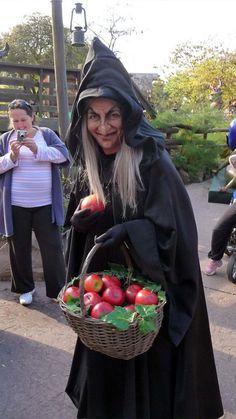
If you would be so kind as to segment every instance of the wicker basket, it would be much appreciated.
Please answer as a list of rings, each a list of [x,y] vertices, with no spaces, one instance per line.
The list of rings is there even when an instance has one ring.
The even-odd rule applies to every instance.
[[[81,313],[75,313],[71,312],[63,301],[63,294],[69,284],[67,284],[63,287],[58,296],[59,305],[63,312],[69,325],[70,325],[74,332],[77,333],[81,341],[89,348],[111,357],[126,360],[131,359],[147,351],[152,346],[153,342],[157,335],[161,326],[163,317],[163,309],[165,301],[161,302],[157,305],[156,316],[156,331],[145,335],[140,332],[137,320],[136,322],[131,323],[128,329],[124,331],[119,331],[112,325],[101,320],[95,319],[88,315],[87,315],[83,300],[84,292],[84,280],[87,274],[87,268],[94,254],[100,246],[100,244],[96,244],[91,250],[88,255],[83,266],[80,276],[80,295]],[[126,260],[130,260],[129,259],[126,254]]]

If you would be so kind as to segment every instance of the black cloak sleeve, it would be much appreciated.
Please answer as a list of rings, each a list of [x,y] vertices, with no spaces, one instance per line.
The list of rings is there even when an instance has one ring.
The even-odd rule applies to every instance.
[[[160,267],[164,274],[164,282],[168,297],[169,313],[169,336],[175,345],[179,344],[190,326],[195,311],[198,295],[198,286],[201,274],[199,268],[196,226],[190,201],[184,185],[170,159],[167,152],[163,152],[160,158],[155,161],[150,168],[147,181],[148,188],[144,206],[144,218],[126,222],[125,224],[129,239],[136,255],[135,262],[153,281],[163,282],[160,272]]]

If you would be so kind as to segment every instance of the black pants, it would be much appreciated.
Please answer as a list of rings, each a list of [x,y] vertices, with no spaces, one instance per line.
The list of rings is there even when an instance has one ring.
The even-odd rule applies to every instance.
[[[43,266],[44,278],[46,285],[46,295],[51,298],[56,298],[59,292],[64,285],[66,276],[64,257],[62,247],[61,233],[58,226],[52,223],[51,218],[51,205],[41,207],[27,208],[12,206],[13,221],[14,235],[8,238],[9,246],[9,252],[12,275],[12,291],[20,294],[28,292],[34,289],[34,284],[32,266],[32,230],[33,230],[39,245]]]
[[[229,205],[226,211],[220,219],[216,225],[213,230],[211,242],[211,249],[209,253],[208,252],[208,257],[214,260],[220,260],[223,256],[229,239],[232,231],[235,226],[236,228],[236,202],[231,205]]]

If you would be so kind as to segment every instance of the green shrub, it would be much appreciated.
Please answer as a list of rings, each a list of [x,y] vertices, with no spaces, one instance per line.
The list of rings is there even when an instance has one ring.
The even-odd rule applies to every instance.
[[[202,142],[198,144],[189,144],[187,142],[183,145],[178,147],[177,149],[171,150],[171,155],[173,162],[178,170],[182,169],[188,173],[191,182],[196,182],[204,180],[210,178],[214,169],[218,167],[220,163],[219,151],[218,151],[217,147],[212,147],[207,146],[206,142]]]
[[[210,129],[215,127],[220,128],[225,127],[227,128],[230,122],[226,120],[223,112],[213,109],[210,107],[205,107],[201,108],[197,107],[194,109],[188,106],[185,106],[180,109],[176,111],[171,110],[167,110],[163,112],[158,113],[156,118],[152,121],[152,125],[156,128],[166,128],[171,126],[175,126],[179,124],[183,124],[193,126],[193,133],[200,128],[205,130]],[[232,115],[231,121],[234,117]]]
[[[224,113],[210,107],[197,107],[194,109],[188,106],[184,106],[180,110],[174,111],[167,111],[159,113],[156,118],[152,123],[153,127],[164,131],[169,128],[183,125],[191,127],[193,129],[179,128],[178,134],[172,134],[171,140],[181,140],[184,144],[176,148],[172,149],[170,153],[174,163],[178,170],[182,169],[188,173],[192,182],[206,179],[212,176],[213,172],[229,154],[226,144],[226,132],[220,132],[206,134],[208,138],[204,138],[204,133],[197,134],[198,130],[206,131],[215,128],[224,128],[228,129],[230,122],[234,117],[232,114],[230,121],[226,119]],[[225,144],[225,148],[221,146]]]

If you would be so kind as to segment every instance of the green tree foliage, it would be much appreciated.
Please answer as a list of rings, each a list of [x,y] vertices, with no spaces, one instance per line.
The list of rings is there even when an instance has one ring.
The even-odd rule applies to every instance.
[[[52,37],[51,22],[49,17],[41,18],[39,14],[27,18],[25,23],[16,25],[11,31],[3,35],[3,40],[8,42],[10,49],[8,56],[8,61],[24,64],[45,64],[45,60],[50,66],[52,63]]]
[[[51,17],[37,13],[33,14],[25,17],[22,23],[15,26],[8,32],[0,34],[0,44],[4,46],[7,41],[10,46],[10,51],[8,55],[7,60],[15,63],[54,66],[53,53],[52,24]],[[89,28],[92,34],[87,36],[88,40],[95,35],[99,36],[103,39],[103,35],[107,39],[106,44],[113,50],[115,50],[115,46],[118,40],[122,37],[127,36],[136,31],[135,27],[127,25],[126,19],[117,15],[111,11],[112,14],[108,17],[104,25],[97,25],[100,35],[98,35]],[[78,48],[71,45],[71,34],[69,28],[64,28],[65,59],[67,68],[76,68],[80,65],[83,64],[88,51],[88,44],[81,48]]]
[[[3,46],[7,41],[10,46],[10,50],[8,55],[7,60],[14,63],[43,65],[50,66],[54,66],[53,53],[52,26],[51,17],[43,15],[39,13],[35,13],[30,16],[25,16],[24,22],[15,26],[8,32],[3,34],[0,38],[0,42]],[[80,48],[73,47],[71,44],[69,29],[64,28],[65,52],[66,68],[76,68],[83,63],[88,50],[87,46]]]
[[[212,103],[212,107],[216,101],[217,103],[219,93],[220,95],[221,105],[223,109],[229,108],[236,98],[236,79],[235,54],[229,54],[227,60],[219,59],[207,59],[195,65],[194,68],[185,70],[177,73],[169,78],[165,86],[165,90],[171,103],[176,102],[177,107],[181,107],[186,103],[198,105],[205,105]],[[221,93],[216,92],[218,85]]]
[[[166,110],[166,108],[168,100],[168,95],[165,91],[165,83],[161,78],[157,78],[152,84],[151,100],[152,104],[158,111],[158,112],[162,112]]]
[[[178,45],[170,57],[170,64],[167,70],[168,75],[163,88],[163,96],[165,99],[166,108],[179,109],[188,104],[194,109],[208,106],[210,105],[218,109],[231,110],[236,104],[236,52],[230,52],[221,46],[206,46],[202,44],[193,45],[187,42],[186,44]],[[153,85],[153,98],[157,97],[159,86]],[[158,110],[158,101],[155,102]]]
[[[186,69],[190,69],[195,67],[196,65],[209,59],[219,58],[224,59],[226,54],[225,48],[221,45],[214,45],[210,39],[206,42],[200,42],[196,44],[192,44],[191,42],[187,42],[180,44],[178,44],[172,52],[169,59],[170,63],[170,67],[168,69],[168,73],[172,74],[178,71],[182,71]]]

